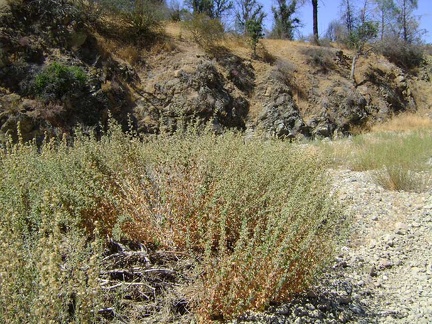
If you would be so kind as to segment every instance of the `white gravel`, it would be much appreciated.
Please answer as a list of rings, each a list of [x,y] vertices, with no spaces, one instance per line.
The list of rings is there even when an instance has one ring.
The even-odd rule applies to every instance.
[[[339,254],[340,261],[345,261],[350,269],[347,272],[348,278],[352,278],[354,284],[360,282],[362,287],[371,291],[370,295],[362,301],[376,314],[377,323],[432,323],[432,197],[430,191],[421,193],[388,191],[374,184],[369,173],[364,172],[338,171],[334,175],[339,188],[339,196],[353,216],[353,234],[349,243]]]

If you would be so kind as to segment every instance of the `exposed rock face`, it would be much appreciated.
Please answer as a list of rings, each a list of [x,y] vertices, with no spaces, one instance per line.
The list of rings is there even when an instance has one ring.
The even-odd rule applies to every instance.
[[[406,75],[401,69],[386,61],[381,61],[380,59],[374,67],[370,67],[365,74],[366,79],[362,81],[358,89],[363,94],[367,97],[369,114],[373,114],[378,118],[386,118],[389,114],[407,110],[415,110],[416,106]]]
[[[259,118],[257,127],[264,129],[267,134],[273,136],[280,138],[293,138],[300,135],[309,136],[309,129],[304,123],[297,106],[292,96],[291,89],[285,84],[281,82],[271,73],[268,77],[265,85],[257,90],[260,91],[259,99],[262,103],[262,111]]]
[[[223,77],[218,71],[213,62],[204,59],[197,67],[194,72],[188,72],[181,70],[177,72],[175,77],[160,83],[155,84],[153,93],[146,93],[140,101],[135,109],[139,130],[155,132],[158,127],[162,127],[174,130],[179,120],[185,121],[189,121],[197,118],[203,122],[213,121],[216,126],[231,127],[241,129],[245,129],[245,121],[248,111],[249,103],[243,96],[236,96],[229,92],[225,86],[226,82]]]
[[[360,125],[366,121],[367,115],[366,107],[367,105],[367,101],[365,97],[359,93],[353,85],[347,82],[337,82],[325,90],[325,95],[321,100],[321,105],[323,109],[323,117],[327,119],[329,124],[329,128],[335,130],[339,130],[343,133],[349,131],[351,125]]]
[[[0,17],[0,97],[0,137],[4,138],[6,133],[16,134],[16,125],[20,120],[23,139],[41,137],[46,132],[54,134],[69,132],[78,125],[95,128],[106,123],[108,112],[126,128],[130,120],[139,133],[158,133],[162,131],[174,131],[180,124],[198,121],[202,123],[211,122],[218,133],[225,128],[245,129],[250,126],[249,131],[260,130],[266,135],[280,138],[331,137],[336,133],[348,134],[353,126],[362,126],[384,119],[397,112],[417,108],[408,81],[403,71],[384,59],[378,59],[367,69],[359,73],[359,84],[353,85],[348,79],[349,70],[348,57],[341,52],[306,46],[307,51],[303,53],[302,69],[285,57],[278,58],[280,65],[249,60],[224,48],[217,48],[213,53],[205,54],[190,44],[181,42],[183,49],[170,53],[149,54],[141,65],[131,66],[105,49],[103,43],[98,43],[99,36],[83,25],[69,21],[62,27],[55,26],[47,31],[52,21],[41,18],[30,10],[28,19],[23,19],[15,7],[11,12]],[[67,92],[54,98],[45,98],[33,90],[35,78],[54,61],[70,68],[81,68],[86,76],[85,85],[67,87]],[[298,102],[299,93],[306,104]],[[302,73],[303,83],[295,76]],[[427,71],[421,80],[429,80]],[[169,41],[178,45],[174,39]]]

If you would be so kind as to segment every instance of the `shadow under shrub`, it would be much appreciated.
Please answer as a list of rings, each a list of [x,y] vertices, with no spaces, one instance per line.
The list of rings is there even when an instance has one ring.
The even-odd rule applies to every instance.
[[[57,250],[52,248],[55,256],[51,264],[57,272],[63,265],[62,254],[64,243],[75,241],[68,239],[68,234],[81,233],[78,237],[87,237],[91,243],[97,223],[104,235],[126,238],[163,249],[183,253],[195,260],[188,278],[195,278],[182,290],[189,307],[201,323],[213,319],[230,319],[250,309],[262,310],[271,303],[285,301],[311,284],[331,256],[343,229],[342,212],[332,198],[325,174],[325,165],[320,157],[284,142],[253,140],[246,144],[241,134],[231,133],[217,136],[205,131],[191,130],[178,132],[171,136],[162,135],[141,140],[126,135],[116,126],[98,141],[83,135],[74,139],[73,144],[49,142],[38,150],[30,145],[13,146],[1,157],[2,173],[0,179],[0,212],[8,218],[2,218],[2,234],[8,238],[4,242],[13,242],[17,234],[25,239],[14,242],[15,250],[27,254],[20,265],[41,263],[41,254],[27,253],[33,234],[43,238],[46,225],[52,218],[52,214],[44,212],[47,207],[58,211]],[[97,251],[86,250],[84,242],[76,245],[75,258],[68,257],[71,267],[74,263],[78,269],[85,256],[94,255],[92,269],[97,269]],[[43,280],[28,275],[20,279],[32,296],[38,296],[49,303],[50,287],[33,290],[31,282]],[[1,299],[18,298],[19,290],[9,288],[15,283],[2,276]],[[24,300],[21,309],[37,316],[40,306]],[[97,295],[82,295],[89,305],[98,300],[99,289],[90,285]],[[74,282],[62,277],[65,283],[59,293],[69,294]],[[5,320],[13,315],[1,305]],[[65,313],[65,304],[57,304],[60,315]],[[48,191],[55,195],[44,200],[43,193]],[[88,292],[84,278],[79,287]],[[109,307],[100,302],[97,307]]]

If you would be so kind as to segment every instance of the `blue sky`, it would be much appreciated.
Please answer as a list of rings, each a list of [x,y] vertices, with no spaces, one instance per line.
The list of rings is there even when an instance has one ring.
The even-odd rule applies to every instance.
[[[319,33],[324,34],[327,29],[328,25],[331,21],[340,17],[340,0],[320,0],[319,3],[318,19],[319,23]],[[418,15],[420,20],[420,28],[429,32],[422,38],[428,43],[432,43],[432,0],[418,0],[418,8],[415,12],[415,15]],[[312,34],[312,7],[310,3],[312,1],[308,1],[307,4],[302,7],[298,13],[298,15],[304,27],[300,29],[300,33],[306,36]],[[266,24],[267,28],[271,28],[272,22],[271,6],[275,3],[273,0],[259,0],[265,7],[267,13]]]

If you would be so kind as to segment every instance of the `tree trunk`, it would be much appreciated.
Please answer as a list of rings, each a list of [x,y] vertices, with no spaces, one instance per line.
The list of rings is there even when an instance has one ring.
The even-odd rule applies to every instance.
[[[317,44],[318,44],[318,40],[319,36],[318,31],[318,0],[312,0],[313,12],[313,31],[314,43]]]
[[[353,57],[351,68],[350,78],[356,85],[355,74],[355,70],[358,59],[360,55],[360,52],[357,51]]]
[[[406,0],[403,1],[402,13],[403,35],[403,39],[406,43],[408,41],[408,37],[407,28],[408,30],[407,23],[407,7]]]

